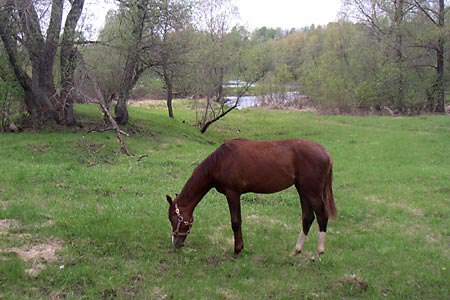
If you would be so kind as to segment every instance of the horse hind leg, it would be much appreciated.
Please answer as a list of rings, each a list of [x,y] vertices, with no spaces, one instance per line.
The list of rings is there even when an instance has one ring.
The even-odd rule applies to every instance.
[[[325,207],[324,203],[321,196],[311,197],[311,205],[317,218],[317,220],[319,227],[319,236],[317,250],[319,255],[324,254],[325,250],[325,239],[327,228],[328,218]]]
[[[301,206],[302,210],[302,230],[299,235],[297,242],[294,249],[291,254],[291,256],[295,256],[302,252],[304,243],[305,241],[311,226],[314,220],[314,212],[312,207],[306,196],[302,194],[298,185],[296,187],[300,197]]]

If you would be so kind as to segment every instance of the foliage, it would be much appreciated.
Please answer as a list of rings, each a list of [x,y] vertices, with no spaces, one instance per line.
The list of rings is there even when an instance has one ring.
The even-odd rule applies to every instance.
[[[32,46],[23,44],[24,39],[10,40],[6,38],[12,34],[2,34],[4,41],[16,58],[16,81],[26,87],[30,74],[37,74],[38,67],[47,66],[44,71],[51,75],[38,76],[41,81],[33,87],[49,86],[43,98],[53,111],[63,107],[56,98],[69,99],[67,111],[56,111],[60,115],[70,112],[74,86],[71,81],[71,72],[79,50],[91,72],[98,82],[108,107],[114,97],[118,98],[115,117],[121,125],[127,122],[127,98],[161,91],[159,83],[163,82],[168,104],[174,96],[193,96],[206,98],[208,103],[201,115],[205,124],[208,106],[223,109],[223,100],[228,91],[223,88],[226,81],[240,79],[248,82],[258,77],[259,81],[252,91],[273,102],[276,97],[285,102],[285,92],[294,90],[311,98],[313,103],[339,113],[351,112],[355,109],[380,109],[386,106],[399,113],[441,111],[446,88],[448,93],[450,59],[450,29],[448,1],[406,1],[346,0],[342,19],[324,26],[312,26],[301,29],[283,30],[279,28],[262,27],[249,32],[243,26],[235,26],[233,21],[238,12],[231,0],[178,1],[174,0],[128,0],[119,2],[118,9],[109,13],[105,25],[97,41],[89,44],[81,38],[83,33],[75,32],[75,23],[68,27],[67,36],[57,33],[63,46],[50,47],[57,36],[40,33],[43,39],[48,38],[49,51],[40,51],[48,54],[50,64],[57,57],[54,52],[59,49],[60,62],[59,69],[32,60],[28,53]],[[2,28],[13,33],[23,31],[18,12],[22,7],[15,4],[2,10]],[[33,1],[33,7],[46,16],[40,20],[42,29],[50,28],[50,1],[39,2]],[[87,88],[78,94],[94,96],[95,92]],[[67,118],[63,123],[74,124],[75,118]],[[75,12],[85,1],[78,0]],[[161,81],[156,80],[152,73],[161,77]],[[75,50],[74,40],[80,43]]]
[[[23,95],[23,91],[22,88],[15,78],[14,74],[10,67],[6,55],[0,47],[0,66],[2,66],[0,69],[0,132],[9,130],[15,127],[16,124],[12,125],[12,115],[18,113],[20,110],[20,106]]]
[[[269,73],[261,80],[260,80],[256,89],[256,93],[262,98],[262,105],[276,105],[277,103],[282,104],[286,101],[286,97],[288,92],[288,84],[293,82],[293,74],[289,71],[289,67],[285,64],[280,64],[282,65],[277,65],[275,70]]]
[[[16,107],[20,100],[21,96],[23,96],[23,91],[19,84],[15,79],[14,74],[9,65],[9,63],[5,53],[0,47],[0,67],[1,65],[0,72],[0,107],[4,107],[9,102],[13,101]]]
[[[98,38],[100,43],[91,45],[82,49],[82,53],[87,68],[97,79],[100,88],[104,96],[109,100],[113,94],[118,95],[126,60],[126,50],[125,45],[127,42],[127,35],[121,32],[121,30],[126,31],[127,26],[123,24],[118,26],[120,21],[117,13],[110,11],[107,15],[105,25]],[[83,93],[94,97],[96,91],[88,90]]]

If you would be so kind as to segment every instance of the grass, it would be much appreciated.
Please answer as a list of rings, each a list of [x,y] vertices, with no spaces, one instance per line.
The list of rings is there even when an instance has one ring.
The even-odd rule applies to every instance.
[[[255,109],[236,111],[212,126],[204,136],[195,127],[195,113],[188,102],[175,102],[176,120],[168,120],[163,103],[146,108],[130,108],[132,123],[126,130],[134,133],[126,140],[135,157],[118,155],[118,144],[112,132],[84,134],[68,130],[0,135],[0,220],[15,220],[16,226],[0,229],[0,299],[24,299],[28,298],[107,299],[265,299],[444,299],[450,294],[449,236],[450,162],[450,120],[449,116],[383,117],[319,116],[294,110],[278,111]],[[325,255],[318,259],[314,256],[318,235],[317,224],[313,225],[303,253],[296,257],[289,257],[300,230],[300,206],[297,194],[294,188],[272,195],[248,194],[242,197],[243,229],[245,248],[237,260],[231,259],[233,244],[228,208],[224,196],[212,190],[195,210],[196,222],[184,248],[178,251],[172,250],[165,195],[178,193],[196,165],[225,140],[235,137],[262,139],[307,138],[315,140],[329,149],[334,157],[334,190],[338,214],[337,220],[330,222]],[[9,249],[49,243],[62,241],[55,260],[47,261],[40,259],[25,261]],[[85,124],[102,118],[96,106],[83,105],[76,108]],[[27,271],[40,263],[46,267],[32,277]]]

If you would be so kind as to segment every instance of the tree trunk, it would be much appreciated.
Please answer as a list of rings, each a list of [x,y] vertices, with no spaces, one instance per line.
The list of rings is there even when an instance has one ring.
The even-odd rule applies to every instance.
[[[124,73],[120,88],[119,95],[115,109],[115,119],[118,124],[122,126],[127,124],[129,120],[129,117],[127,104],[129,96],[130,91],[134,86],[137,81],[137,77],[135,73],[136,62],[135,61],[136,58],[133,54],[133,58],[129,57],[125,67]]]
[[[395,29],[395,60],[397,67],[397,87],[398,87],[395,101],[395,105],[400,111],[404,111],[404,89],[403,60],[404,62],[403,53],[403,36],[401,30],[401,28],[404,16],[403,7],[404,9],[404,0],[395,0],[394,31]]]
[[[63,111],[63,117],[65,125],[73,125],[77,123],[73,108],[74,101],[73,97],[74,85],[74,77],[77,61],[77,51],[73,43],[75,39],[75,32],[76,26],[81,15],[84,4],[84,0],[74,0],[71,9],[69,12],[66,20],[62,37],[60,59],[61,85],[61,91],[60,100],[62,103],[61,107]]]
[[[140,53],[145,21],[147,14],[145,9],[147,0],[139,0],[130,4],[130,11],[134,11],[134,14],[130,15],[133,26],[132,34],[131,34],[133,42],[128,50],[129,52],[121,82],[118,100],[115,109],[115,119],[118,124],[122,126],[128,124],[129,117],[127,103],[130,92],[135,85],[144,70],[144,68],[140,62]]]
[[[38,121],[40,126],[53,121],[59,124],[61,119],[57,111],[56,102],[56,90],[53,81],[53,70],[49,70],[47,63],[51,63],[46,61],[45,54],[32,60],[32,70],[33,74],[32,81],[32,85],[31,89],[35,97],[33,100],[37,102],[38,114]]]
[[[436,59],[437,69],[436,67],[437,75],[436,83],[437,95],[437,104],[434,112],[445,113],[445,96],[444,73],[444,40],[443,33],[445,22],[445,11],[444,0],[439,0],[439,4],[438,25],[440,30],[438,40],[436,55]]]
[[[122,126],[127,124],[129,120],[129,115],[127,106],[128,96],[129,98],[128,93],[123,93],[121,90],[119,98],[115,107],[115,119],[117,123],[117,124]]]
[[[216,89],[217,94],[216,95],[216,100],[221,100],[223,96],[223,88],[224,78],[225,68],[222,66],[219,67],[214,69],[214,71],[216,74],[217,81],[216,84],[217,84]]]
[[[174,118],[173,107],[172,103],[173,97],[173,89],[171,77],[164,68],[163,72],[163,76],[166,87],[167,93],[167,103],[169,118]]]
[[[167,89],[167,104],[169,117],[173,119],[174,117],[172,102],[173,98],[172,86],[168,86]]]

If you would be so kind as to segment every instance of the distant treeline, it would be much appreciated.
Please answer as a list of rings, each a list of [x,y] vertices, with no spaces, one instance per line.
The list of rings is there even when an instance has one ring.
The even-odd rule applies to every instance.
[[[308,95],[314,104],[338,113],[351,112],[355,109],[388,109],[395,112],[444,112],[446,92],[449,88],[450,42],[449,2],[442,0],[427,1],[421,0],[344,0],[340,20],[327,25],[287,30],[263,27],[251,32],[240,26],[233,26],[236,9],[230,0],[177,1],[173,0],[133,0],[121,1],[117,9],[108,13],[106,23],[95,42],[88,39],[88,31],[77,26],[84,4],[83,0],[68,2],[61,1],[33,2],[26,7],[15,1],[7,1],[0,5],[0,32],[2,40],[0,51],[0,104],[2,108],[2,120],[9,118],[11,108],[18,102],[36,126],[49,120],[68,125],[77,123],[72,106],[77,101],[103,101],[107,109],[115,102],[115,117],[120,126],[128,122],[127,99],[159,94],[167,98],[169,116],[175,116],[171,104],[173,97],[194,96],[206,98],[206,104],[199,120],[200,127],[227,112],[221,104],[229,89],[224,89],[224,83],[230,80],[242,80],[250,85],[231,90],[236,94],[281,95],[293,89]],[[62,23],[63,2],[71,5],[66,22]]]
[[[250,89],[250,93],[262,95],[282,94],[295,88],[311,98],[312,103],[334,112],[343,113],[361,110],[381,110],[388,108],[394,112],[441,112],[445,110],[444,98],[449,89],[449,73],[450,57],[449,52],[450,22],[439,24],[439,4],[435,1],[417,1],[413,4],[405,2],[399,7],[401,1],[347,1],[345,8],[346,13],[340,20],[326,25],[287,30],[263,27],[250,32],[243,27],[233,27],[217,39],[218,46],[210,38],[210,32],[191,26],[190,39],[185,45],[189,49],[184,58],[185,64],[179,68],[172,88],[177,92],[177,96],[189,96],[194,95],[221,98],[219,84],[225,80],[244,79],[252,77],[244,73],[252,69],[265,74],[258,79],[257,87]],[[149,71],[141,79],[132,93],[137,97],[158,94],[165,97],[165,83]],[[443,16],[448,20],[449,8],[446,4]]]

